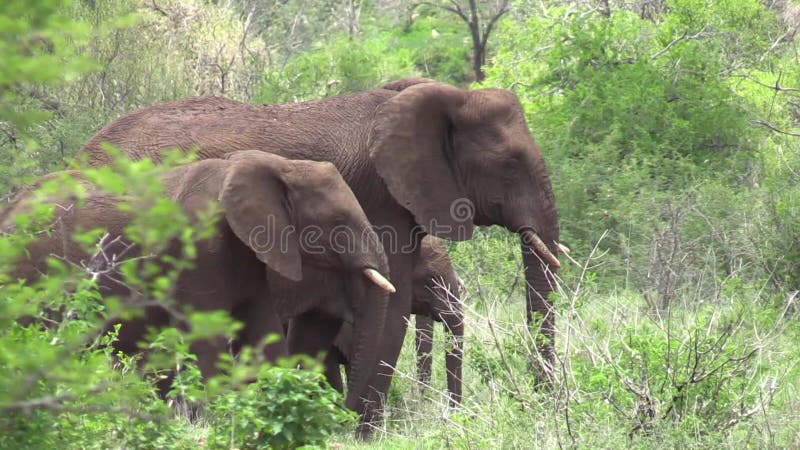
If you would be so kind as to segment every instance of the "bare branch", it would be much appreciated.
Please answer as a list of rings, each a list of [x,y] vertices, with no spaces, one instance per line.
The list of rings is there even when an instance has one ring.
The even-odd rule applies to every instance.
[[[759,125],[776,132],[790,136],[795,137],[800,137],[800,133],[795,132],[791,132],[783,130],[769,123],[764,121],[757,120],[751,122],[754,124]]]
[[[778,92],[800,92],[800,88],[793,88],[785,87],[780,85],[780,79],[776,80],[774,85],[763,83],[748,75],[745,74],[733,75],[737,77],[746,79],[760,86],[772,89]]]
[[[460,17],[466,22],[469,23],[469,19],[467,16],[456,2],[451,2],[456,5],[456,8],[431,2],[424,1],[412,5],[412,10],[416,7],[421,5],[430,6],[436,8],[442,9],[456,14]]]
[[[680,36],[669,43],[666,47],[659,51],[654,54],[650,59],[654,60],[666,53],[675,45],[682,41],[686,41],[700,39],[706,36],[705,32],[707,25],[695,34],[690,36],[687,30]]]
[[[159,13],[165,17],[170,17],[168,13],[161,7],[157,4],[155,0],[152,0],[152,2],[149,8]]]
[[[73,399],[82,394],[95,394],[105,389],[110,385],[107,383],[101,383],[84,392],[77,393],[73,392],[68,392],[63,394],[47,396],[35,399],[19,401],[0,408],[4,413],[10,413],[17,412],[27,415],[38,409],[59,409],[63,403]]]
[[[453,6],[455,9],[456,13],[461,15],[464,16],[466,15],[463,10],[461,6],[458,2],[454,0],[450,0],[450,2]]]
[[[487,41],[497,21],[504,15],[510,11],[508,7],[509,0],[504,0],[504,1],[501,7],[489,21],[487,25],[482,34],[482,41],[484,45]]]

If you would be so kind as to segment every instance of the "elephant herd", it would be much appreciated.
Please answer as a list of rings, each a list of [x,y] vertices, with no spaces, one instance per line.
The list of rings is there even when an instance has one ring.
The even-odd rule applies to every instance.
[[[554,288],[559,251],[556,206],[545,163],[529,131],[520,105],[513,93],[498,89],[467,90],[423,78],[398,80],[375,90],[314,101],[280,105],[252,105],[215,97],[191,98],[144,108],[117,119],[94,135],[78,154],[94,168],[114,163],[102,144],[111,143],[132,159],[150,158],[158,163],[169,149],[195,150],[199,160],[167,171],[161,177],[165,195],[178,204],[190,220],[201,217],[210,204],[217,205],[211,237],[197,240],[194,266],[179,273],[173,297],[178,306],[199,311],[224,310],[243,323],[236,344],[255,345],[272,332],[285,337],[264,350],[268,360],[292,353],[325,354],[326,375],[332,386],[344,390],[339,364],[346,364],[346,405],[361,415],[357,435],[367,438],[382,419],[383,407],[411,314],[416,314],[419,375],[423,384],[429,383],[432,320],[440,321],[453,340],[445,358],[451,404],[460,403],[463,320],[459,283],[441,240],[469,240],[476,225],[498,225],[519,234],[525,271],[527,320],[535,334],[541,361],[531,375],[546,384],[553,373],[554,316],[548,295]],[[51,254],[77,262],[91,257],[69,238],[75,229],[102,227],[111,238],[105,254],[127,251],[124,236],[132,214],[116,207],[119,200],[93,189],[78,171],[43,177],[69,176],[90,192],[82,207],[57,209],[59,227],[33,241],[11,275],[28,281],[41,276]],[[176,323],[167,310],[151,305],[142,317],[122,322],[116,344],[121,351],[135,353],[147,327]],[[203,376],[216,372],[216,358],[228,342],[212,338],[192,344]],[[31,209],[35,184],[21,192],[0,215],[0,232],[13,228],[13,215]],[[119,277],[100,277],[101,293],[126,297],[129,287]],[[178,240],[165,246],[164,253],[173,257],[182,253]]]

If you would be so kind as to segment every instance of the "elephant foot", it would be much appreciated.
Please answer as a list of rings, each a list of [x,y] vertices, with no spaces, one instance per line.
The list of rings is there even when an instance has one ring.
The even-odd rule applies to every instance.
[[[371,423],[365,423],[361,422],[358,426],[356,430],[356,439],[362,441],[369,441],[373,439],[375,431],[375,426]]]
[[[374,438],[375,433],[379,431],[383,425],[384,413],[383,409],[374,407],[375,404],[368,401],[364,400],[365,411],[361,414],[361,419],[355,433],[357,439],[363,441],[368,441]]]

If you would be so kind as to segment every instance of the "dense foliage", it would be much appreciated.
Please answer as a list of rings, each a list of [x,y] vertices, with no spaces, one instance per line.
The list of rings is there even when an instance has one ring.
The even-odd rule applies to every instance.
[[[251,102],[293,102],[370,89],[402,76],[423,76],[463,86],[509,88],[519,97],[548,165],[558,204],[562,241],[572,248],[557,294],[559,367],[554,396],[535,389],[529,376],[531,338],[523,324],[523,290],[517,237],[495,227],[477,231],[475,240],[450,245],[450,253],[468,288],[464,406],[449,411],[443,391],[421,397],[413,379],[412,339],[409,335],[389,397],[390,416],[378,446],[481,448],[552,446],[624,447],[797,446],[800,324],[797,313],[800,285],[800,63],[797,50],[800,7],[794,0],[665,0],[649,2],[477,2],[485,15],[508,3],[508,9],[487,37],[485,79],[475,84],[469,27],[447,7],[467,2],[186,0],[5,0],[0,8],[0,198],[9,198],[27,179],[64,167],[85,140],[106,123],[135,108],[193,95],[220,95]],[[100,302],[89,273],[54,261],[58,273],[27,289],[7,278],[0,280],[0,447],[284,447],[322,443],[350,417],[337,406],[341,400],[318,384],[318,374],[261,367],[257,357],[226,358],[227,374],[206,386],[199,384],[187,343],[198,336],[166,329],[151,341],[153,356],[144,371],[156,374],[180,365],[179,397],[204,406],[204,422],[189,424],[156,398],[151,383],[137,374],[138,361],[113,354],[99,331],[111,316],[137,309],[123,301]],[[161,167],[121,161],[115,171],[86,172],[94,185],[118,195],[136,191],[144,227],[138,235],[144,245],[157,246],[167,238],[188,240],[204,231],[184,220],[151,182]],[[0,238],[0,266],[7,266],[40,221],[19,219],[20,233]],[[141,278],[142,288],[168,302],[173,273],[158,279]],[[231,333],[236,325],[222,315],[192,317],[212,332]],[[53,322],[48,327],[24,326],[15,320],[28,315]],[[443,387],[443,367],[434,366],[434,388]],[[83,237],[89,248],[97,243],[97,232]],[[241,382],[257,373],[257,383]],[[66,313],[52,320],[47,312]]]

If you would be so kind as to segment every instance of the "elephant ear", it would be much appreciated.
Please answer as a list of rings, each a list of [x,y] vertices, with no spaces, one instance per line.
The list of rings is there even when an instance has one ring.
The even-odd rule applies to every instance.
[[[229,225],[237,237],[255,252],[258,259],[283,276],[293,281],[302,280],[301,258],[299,249],[298,232],[295,228],[290,214],[284,173],[291,170],[287,165],[287,161],[277,156],[261,152],[236,152],[240,154],[229,157],[232,162],[223,182],[219,199]]]
[[[378,172],[397,201],[414,215],[416,221],[427,233],[453,240],[465,240],[471,237],[474,225],[472,221],[474,209],[464,190],[459,184],[447,153],[454,117],[467,100],[467,92],[452,86],[436,82],[421,82],[407,86],[380,106],[374,119],[370,137],[370,156]]]

